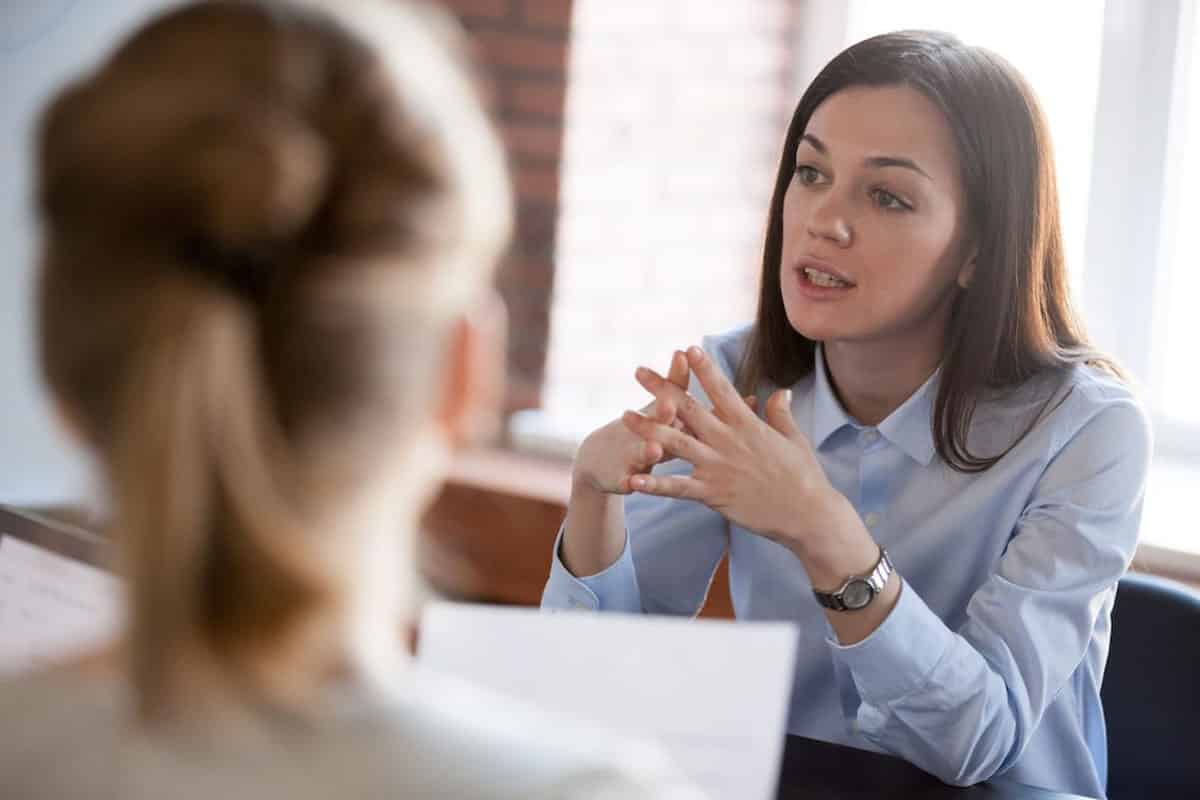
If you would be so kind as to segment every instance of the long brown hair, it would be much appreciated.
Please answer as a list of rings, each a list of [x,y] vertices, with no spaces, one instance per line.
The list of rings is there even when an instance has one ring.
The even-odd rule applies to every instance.
[[[796,149],[814,111],[830,96],[848,87],[904,85],[920,91],[943,112],[956,140],[967,207],[968,232],[979,253],[970,289],[959,293],[948,321],[938,394],[931,423],[939,457],[961,472],[985,471],[1004,454],[982,456],[969,452],[967,439],[975,409],[984,390],[1017,386],[1036,375],[1085,361],[1119,373],[1113,362],[1092,348],[1071,302],[1064,254],[1054,163],[1048,128],[1033,91],[1010,63],[986,49],[965,45],[949,34],[930,31],[904,31],[877,36],[855,44],[834,58],[818,75],[798,103],[787,132],[769,212],[757,315],[738,373],[738,386],[745,395],[757,392],[764,381],[788,387],[815,368],[815,343],[794,330],[787,319],[780,288],[784,196],[794,174]]]
[[[172,11],[136,32],[96,72],[64,90],[44,114],[39,139],[38,204],[44,228],[39,297],[41,362],[47,382],[103,461],[113,493],[113,528],[128,579],[132,673],[144,718],[158,717],[176,704],[185,660],[195,643],[235,675],[241,663],[285,650],[323,610],[335,606],[347,580],[328,560],[340,503],[406,444],[406,437],[432,410],[452,321],[482,292],[509,231],[510,205],[499,146],[454,55],[446,24],[405,6],[332,12],[267,2],[207,2]]]

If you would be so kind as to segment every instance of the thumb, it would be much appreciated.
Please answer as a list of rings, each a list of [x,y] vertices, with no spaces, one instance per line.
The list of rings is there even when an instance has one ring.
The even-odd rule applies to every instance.
[[[766,418],[769,425],[787,438],[791,439],[799,432],[791,413],[792,391],[789,389],[775,391],[768,400],[766,412]]]

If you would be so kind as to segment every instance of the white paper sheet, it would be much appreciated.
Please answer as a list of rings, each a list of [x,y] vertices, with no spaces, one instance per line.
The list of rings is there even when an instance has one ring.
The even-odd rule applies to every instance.
[[[566,713],[615,731],[659,742],[674,757],[676,764],[715,800],[768,800],[775,796],[797,645],[796,628],[785,623],[740,623],[614,614],[578,613],[550,614],[529,609],[438,603],[428,606],[421,621],[418,659],[428,667],[466,679],[549,710]]]
[[[120,611],[119,583],[114,577],[96,568],[53,553],[11,536],[4,536],[0,529],[0,677],[28,671],[108,641],[118,630]]]

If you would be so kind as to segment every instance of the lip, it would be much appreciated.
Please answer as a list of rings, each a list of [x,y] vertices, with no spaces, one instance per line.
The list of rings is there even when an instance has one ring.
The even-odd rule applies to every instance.
[[[798,272],[802,272],[806,268],[811,268],[816,269],[831,275],[848,284],[852,288],[856,285],[854,280],[836,267],[828,262],[811,256],[804,256],[795,262],[795,268]]]

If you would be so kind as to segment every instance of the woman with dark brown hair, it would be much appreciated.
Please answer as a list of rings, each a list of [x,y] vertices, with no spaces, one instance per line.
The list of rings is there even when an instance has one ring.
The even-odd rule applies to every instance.
[[[788,728],[793,733],[896,754],[953,784],[998,778],[1102,797],[1106,778],[1106,740],[1100,696],[1115,585],[1133,557],[1151,445],[1146,417],[1113,364],[1091,348],[1070,303],[1048,129],[1032,92],[1017,72],[997,55],[936,32],[901,32],[863,41],[834,58],[803,95],[788,129],[769,216],[755,324],[676,354],[667,377],[642,367],[635,376],[655,402],[592,433],[578,451],[570,509],[558,542],[542,605],[694,615],[721,557],[728,552],[733,605],[740,619],[795,621],[802,641]]]
[[[446,473],[452,452],[494,417],[503,337],[489,281],[510,226],[510,198],[499,145],[456,58],[444,19],[402,3],[207,2],[179,8],[145,25],[97,69],[56,97],[40,126],[37,199],[43,228],[39,337],[44,375],[70,426],[96,456],[111,489],[112,533],[127,591],[128,631],[113,655],[0,685],[0,796],[7,798],[144,797],[202,798],[279,797],[530,798],[693,797],[651,751],[610,742],[413,666],[400,635],[412,609],[410,535]]]

